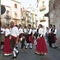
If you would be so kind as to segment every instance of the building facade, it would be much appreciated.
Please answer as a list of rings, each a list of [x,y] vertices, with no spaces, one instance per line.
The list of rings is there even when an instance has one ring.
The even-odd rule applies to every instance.
[[[4,14],[1,15],[1,22],[4,23],[9,23],[12,19],[15,23],[15,25],[20,23],[21,17],[21,6],[20,2],[19,2],[12,0],[1,0],[1,5],[3,5],[4,6],[6,10]]]
[[[54,24],[56,26],[57,30],[57,37],[59,41],[60,37],[60,19],[59,21],[60,17],[60,0],[50,0],[50,15],[49,13],[50,17],[50,24]]]

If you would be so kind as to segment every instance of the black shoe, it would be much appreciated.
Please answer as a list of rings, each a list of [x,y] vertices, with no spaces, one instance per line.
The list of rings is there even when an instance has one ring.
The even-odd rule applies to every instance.
[[[28,48],[31,49],[33,48]]]
[[[19,52],[15,54],[17,55],[16,58],[18,56]]]
[[[18,47],[15,48],[18,49]]]
[[[55,49],[58,47],[53,47]]]
[[[48,47],[52,48],[52,46],[50,46]]]
[[[27,49],[26,46],[25,49]]]

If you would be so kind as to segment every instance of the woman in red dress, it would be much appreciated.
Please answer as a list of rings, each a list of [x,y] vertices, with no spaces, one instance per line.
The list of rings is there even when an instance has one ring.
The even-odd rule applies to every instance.
[[[39,37],[37,39],[37,43],[35,53],[37,54],[41,54],[46,55],[48,52],[45,40],[43,34],[43,27],[40,23],[39,27],[40,27],[38,31]]]
[[[12,54],[12,51],[10,47],[10,32],[9,27],[10,26],[6,25],[5,34],[4,46],[3,51],[4,55],[6,55],[7,56]]]

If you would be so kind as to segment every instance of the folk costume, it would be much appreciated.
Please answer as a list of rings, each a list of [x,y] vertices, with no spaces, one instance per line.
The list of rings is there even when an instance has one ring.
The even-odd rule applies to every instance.
[[[53,41],[52,46],[53,48],[57,48],[56,43],[57,37],[56,39],[57,28],[56,30],[55,25],[53,25],[52,31],[53,37]]]
[[[5,30],[5,35],[4,46],[3,51],[4,55],[8,55],[7,56],[12,54],[12,51],[10,45],[10,31],[7,27]]]
[[[36,54],[44,54],[44,55],[48,53],[48,52],[45,40],[43,34],[43,28],[39,28],[38,33],[39,33],[39,37],[37,39],[37,43],[35,51]]]
[[[18,53],[18,49],[17,51],[16,46],[18,44],[18,40],[19,32],[17,27],[15,25],[14,27],[14,22],[11,22],[12,27],[11,28],[11,48],[13,52],[13,58],[16,58]]]
[[[19,37],[21,44],[21,51],[22,53],[25,49],[24,50],[25,42],[25,35],[23,29],[24,28],[19,28]]]

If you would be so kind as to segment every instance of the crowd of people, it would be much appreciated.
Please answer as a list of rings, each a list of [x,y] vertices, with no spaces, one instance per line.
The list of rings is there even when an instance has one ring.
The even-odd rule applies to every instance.
[[[1,27],[1,32],[0,37],[1,35],[0,40],[0,48],[3,49],[3,54],[6,56],[13,55],[13,58],[16,58],[19,53],[18,49],[17,49],[19,41],[21,45],[20,51],[22,52],[27,51],[25,50],[29,48],[32,49],[33,48],[33,44],[36,44],[36,46],[35,50],[34,50],[36,54],[46,55],[48,52],[48,51],[45,39],[44,35],[44,31],[42,23],[41,25],[40,23],[37,29],[31,26],[31,24],[27,25],[29,26],[24,26],[24,28],[21,24],[17,25],[14,25],[14,22],[12,21],[11,20],[10,24],[6,24],[2,26]],[[56,43],[55,45],[56,41],[57,37],[56,39],[56,33],[57,31],[55,27],[55,25],[51,25],[49,26],[51,27],[47,28],[46,33],[46,38],[48,43],[51,48],[57,48]]]

